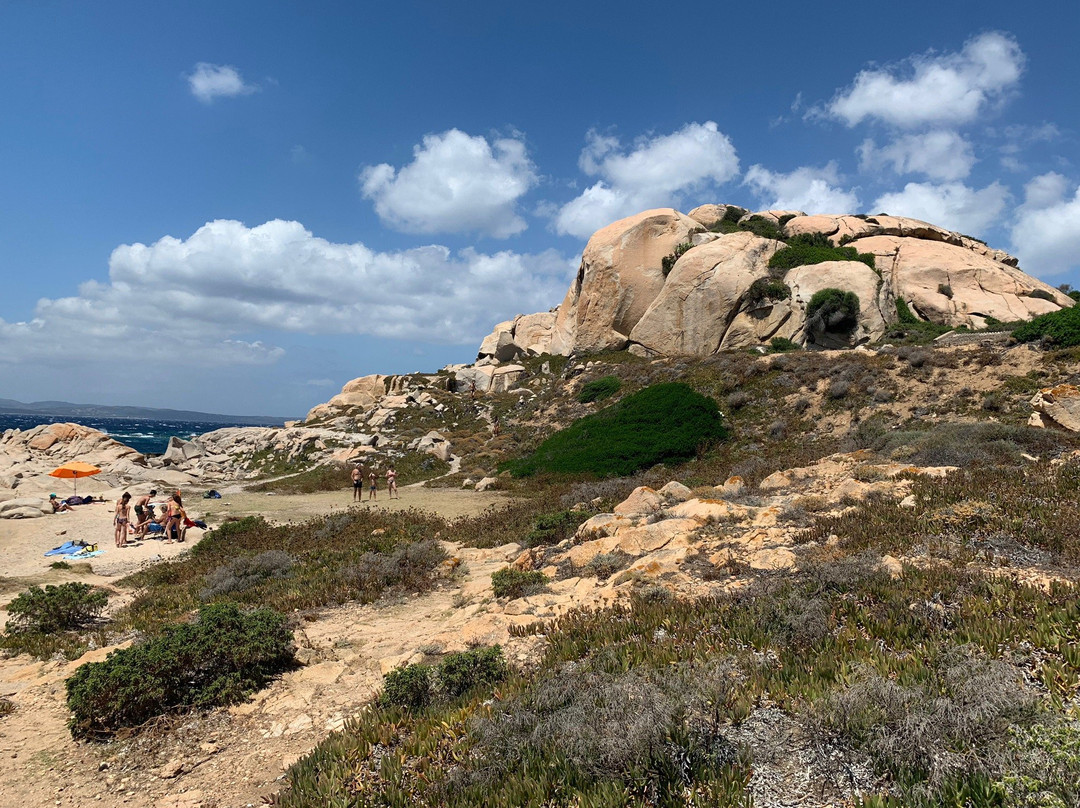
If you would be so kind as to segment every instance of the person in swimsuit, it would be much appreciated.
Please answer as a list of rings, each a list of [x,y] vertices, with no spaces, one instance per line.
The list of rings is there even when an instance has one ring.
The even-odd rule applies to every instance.
[[[369,493],[368,500],[377,500],[377,478],[374,468],[369,473],[368,477],[369,481]]]
[[[127,542],[130,518],[130,509],[129,505],[131,497],[130,493],[125,492],[117,502],[115,510],[114,520],[115,530],[115,543],[118,548],[123,548],[127,546]]]
[[[353,501],[362,501],[363,476],[360,464],[356,464],[351,473],[351,477],[353,485]]]
[[[386,473],[388,498],[395,498],[394,495],[397,494],[397,498],[401,499],[398,490],[396,480],[397,473],[393,464],[391,464]]]
[[[146,534],[148,526],[153,517],[153,507],[150,503],[150,498],[157,494],[156,489],[152,489],[148,494],[144,495],[137,500],[133,507],[135,515],[134,534],[136,538],[144,536]]]
[[[166,543],[181,542],[185,540],[186,529],[184,525],[187,515],[183,507],[180,495],[178,491],[168,503],[168,511],[165,525]]]
[[[50,504],[54,513],[69,511],[74,510],[64,501],[58,499],[57,494],[51,492],[50,497]]]

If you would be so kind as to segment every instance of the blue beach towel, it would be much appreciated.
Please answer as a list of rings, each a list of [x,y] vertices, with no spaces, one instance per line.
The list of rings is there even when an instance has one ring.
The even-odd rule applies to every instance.
[[[75,561],[98,556],[104,553],[104,550],[94,550],[96,551],[74,553],[63,556],[63,560],[70,560]]]
[[[82,547],[86,546],[84,542],[77,540],[72,540],[56,548],[54,548],[44,553],[45,556],[64,555],[78,551]]]

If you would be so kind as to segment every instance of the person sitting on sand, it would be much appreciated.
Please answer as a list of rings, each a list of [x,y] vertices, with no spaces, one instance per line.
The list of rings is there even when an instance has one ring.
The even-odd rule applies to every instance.
[[[59,499],[56,493],[51,493],[49,496],[50,504],[54,513],[69,511],[74,509],[64,501]]]
[[[361,501],[362,499],[363,476],[360,464],[358,463],[353,467],[351,474],[351,478],[353,486],[353,501]]]
[[[115,532],[115,543],[118,548],[126,548],[127,542],[130,518],[130,511],[129,504],[131,497],[130,493],[124,492],[120,499],[117,501],[114,518]]]
[[[369,493],[368,500],[377,500],[377,476],[375,471],[373,468],[369,473],[368,477],[369,483]]]
[[[386,473],[388,497],[389,499],[395,498],[395,493],[400,500],[396,481],[397,473],[393,464],[391,464]]]

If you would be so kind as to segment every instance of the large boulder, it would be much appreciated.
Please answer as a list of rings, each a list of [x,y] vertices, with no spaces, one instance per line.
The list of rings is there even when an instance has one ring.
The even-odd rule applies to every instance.
[[[310,410],[306,417],[307,422],[334,416],[352,410],[372,408],[380,398],[390,392],[387,382],[391,377],[375,374],[354,379],[346,383],[339,394],[331,398],[328,402],[318,405]]]
[[[719,349],[731,320],[735,317],[744,296],[756,279],[768,276],[767,262],[780,244],[776,241],[760,238],[748,232],[736,232],[687,251],[674,265],[662,289],[631,332],[630,340],[655,353],[707,356]]]
[[[1057,426],[1073,432],[1080,432],[1080,389],[1073,385],[1063,384],[1052,388],[1043,389],[1036,393],[1031,402],[1033,409],[1043,417],[1044,424],[1047,419]]]
[[[551,353],[568,354],[573,351],[598,351],[624,348],[633,329],[664,286],[664,259],[674,255],[676,246],[689,240],[691,233],[702,229],[701,224],[672,209],[654,209],[617,221],[596,232],[586,245],[578,273],[558,311],[551,341]]]
[[[552,334],[556,318],[555,311],[524,315],[518,315],[513,321],[505,321],[496,325],[492,332],[482,342],[477,355],[477,359],[492,358],[501,362],[510,361],[520,356],[537,355],[549,352]]]
[[[792,290],[792,302],[800,308],[800,316],[803,321],[803,328],[799,338],[800,342],[813,343],[826,347],[839,347],[880,338],[884,333],[886,322],[878,303],[878,295],[881,279],[876,272],[864,263],[856,261],[832,261],[797,267],[788,272],[784,280]],[[853,292],[858,296],[860,304],[857,327],[850,336],[835,334],[806,334],[805,317],[806,309],[815,293],[828,288],[835,288],[845,292]]]

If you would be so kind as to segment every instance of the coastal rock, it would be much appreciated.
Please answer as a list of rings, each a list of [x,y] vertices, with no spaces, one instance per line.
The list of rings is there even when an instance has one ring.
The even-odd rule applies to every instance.
[[[1037,415],[1041,416],[1042,426],[1046,426],[1045,421],[1050,420],[1052,424],[1073,432],[1080,432],[1080,389],[1073,385],[1063,384],[1055,387],[1042,389],[1031,399],[1031,404]]]
[[[702,228],[699,223],[672,209],[654,209],[617,221],[596,232],[586,245],[578,273],[558,311],[551,341],[551,353],[569,354],[572,350],[593,351],[620,349],[626,346],[630,333],[664,285],[663,260],[674,253],[676,247],[687,240],[691,232]]]

